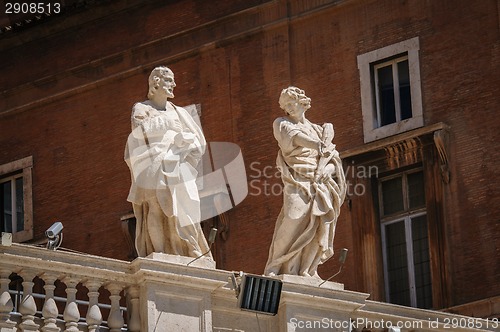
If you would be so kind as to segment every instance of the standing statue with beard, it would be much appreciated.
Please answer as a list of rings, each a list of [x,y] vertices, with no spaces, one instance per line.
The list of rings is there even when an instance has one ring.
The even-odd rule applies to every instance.
[[[200,202],[196,180],[198,173],[196,168],[205,150],[206,142],[201,129],[186,110],[171,103],[168,99],[174,97],[173,90],[176,85],[173,72],[168,67],[157,67],[150,73],[148,100],[134,104],[132,114],[132,132],[129,136],[125,153],[125,160],[131,172],[132,183],[128,198],[132,204],[137,223],[135,243],[138,255],[144,257],[154,252],[193,257],[197,257],[210,250],[200,225]]]
[[[334,132],[332,124],[326,123],[322,126],[311,123],[305,116],[305,112],[311,107],[310,100],[300,88],[289,87],[282,91],[279,100],[280,107],[285,111],[286,115],[275,120],[273,125],[274,135],[280,148],[277,159],[277,165],[280,170],[284,188],[283,206],[276,222],[273,239],[264,273],[270,276],[286,274],[320,278],[317,272],[318,265],[322,264],[333,256],[333,242],[336,224],[346,192],[346,183],[339,154],[332,142]]]

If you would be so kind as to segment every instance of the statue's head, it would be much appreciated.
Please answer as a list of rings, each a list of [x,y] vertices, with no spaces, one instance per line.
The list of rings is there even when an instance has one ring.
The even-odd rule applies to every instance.
[[[173,98],[174,96],[173,91],[175,86],[176,86],[173,73],[168,67],[164,66],[160,66],[153,69],[149,77],[148,81],[149,85],[148,98],[152,99],[154,95],[159,94],[159,93],[164,94],[166,98]]]
[[[289,110],[299,104],[306,110],[310,108],[311,99],[306,96],[304,90],[293,86],[283,89],[280,95],[279,100],[279,105],[287,114]]]

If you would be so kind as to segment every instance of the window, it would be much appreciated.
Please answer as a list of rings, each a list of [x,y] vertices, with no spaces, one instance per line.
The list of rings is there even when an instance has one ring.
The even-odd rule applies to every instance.
[[[423,121],[418,53],[419,49],[418,37],[408,40],[367,53],[358,56],[358,66],[360,73],[361,92],[364,134],[364,142],[369,142],[423,126]]]
[[[406,56],[380,64],[373,66],[373,73],[375,81],[375,90],[378,126],[380,127],[411,118],[412,115],[409,77],[408,58]]]
[[[31,179],[32,158],[28,157],[8,164],[0,165],[0,232],[13,233],[13,241],[18,242],[30,241],[33,237],[32,208]]]
[[[453,279],[448,268],[451,257],[447,247],[447,236],[446,232],[447,218],[443,204],[445,200],[444,192],[450,177],[449,167],[448,138],[449,127],[443,123],[436,123],[367,144],[342,152],[344,166],[348,165],[348,169],[361,170],[377,167],[377,172],[346,171],[346,180],[352,187],[363,188],[362,192],[352,190],[348,198],[348,206],[351,220],[360,220],[353,224],[353,251],[364,253],[357,258],[357,281],[360,285],[360,290],[366,293],[370,293],[373,300],[400,303],[410,306],[439,309],[453,305],[452,293]]]
[[[22,174],[18,174],[0,180],[0,205],[2,212],[0,219],[1,222],[0,227],[1,231],[11,233],[21,231],[25,228],[23,226],[24,214],[23,179]]]
[[[379,180],[380,213],[386,300],[395,304],[424,308],[432,308],[432,296],[429,245],[427,223],[427,213],[425,203],[425,195],[424,178],[422,170],[414,170],[390,177]]]

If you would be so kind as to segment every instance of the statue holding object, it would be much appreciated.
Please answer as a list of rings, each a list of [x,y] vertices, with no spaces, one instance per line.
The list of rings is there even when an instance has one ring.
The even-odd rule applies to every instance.
[[[168,67],[157,67],[150,73],[148,100],[136,103],[133,107],[132,116],[132,133],[129,135],[125,152],[125,160],[130,169],[132,181],[128,199],[132,204],[137,223],[135,244],[139,256],[144,257],[154,252],[191,257],[199,257],[210,250],[200,225],[200,201],[196,181],[198,174],[197,167],[207,146],[202,130],[186,110],[167,100],[174,97],[173,91],[176,86],[173,73]]]
[[[346,181],[338,151],[333,143],[334,132],[332,124],[326,123],[322,126],[312,123],[305,118],[305,113],[311,106],[311,99],[306,96],[304,91],[296,87],[288,87],[282,91],[279,100],[280,107],[285,111],[286,115],[275,120],[273,124],[274,135],[280,148],[277,159],[277,165],[280,170],[283,183],[283,206],[276,222],[274,233],[264,274],[270,276],[286,274],[320,278],[317,272],[317,267],[333,256],[333,242],[336,224],[346,193]]]

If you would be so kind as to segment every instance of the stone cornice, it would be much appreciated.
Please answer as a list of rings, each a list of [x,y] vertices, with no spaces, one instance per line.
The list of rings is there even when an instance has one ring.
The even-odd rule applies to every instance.
[[[404,141],[426,135],[434,134],[434,132],[441,130],[449,130],[450,128],[448,125],[442,122],[433,124],[392,136],[378,140],[373,142],[367,143],[357,147],[340,152],[341,159],[348,158],[361,155],[367,153],[385,149],[390,146],[399,142]]]

